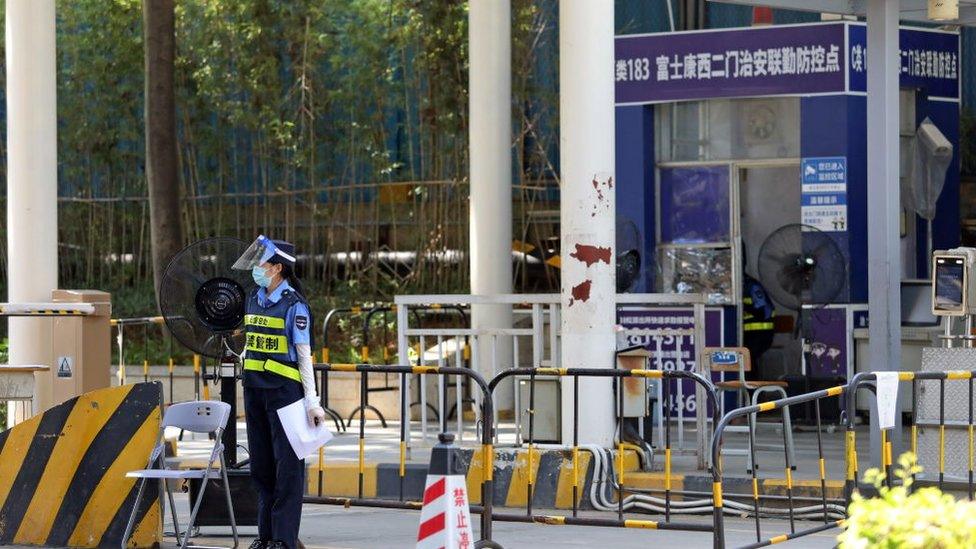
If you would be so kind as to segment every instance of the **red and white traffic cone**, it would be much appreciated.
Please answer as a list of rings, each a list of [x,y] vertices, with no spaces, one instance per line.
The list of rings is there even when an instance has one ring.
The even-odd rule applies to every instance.
[[[465,476],[456,472],[454,468],[457,450],[453,444],[454,434],[442,433],[439,437],[439,443],[432,450],[431,461],[425,488],[416,549],[472,549],[475,545],[472,528]]]

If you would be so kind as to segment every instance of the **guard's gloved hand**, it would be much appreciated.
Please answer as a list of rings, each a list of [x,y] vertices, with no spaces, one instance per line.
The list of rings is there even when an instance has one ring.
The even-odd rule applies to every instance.
[[[307,408],[307,413],[310,424],[314,426],[321,424],[325,422],[326,416],[324,409],[320,406],[316,406]]]

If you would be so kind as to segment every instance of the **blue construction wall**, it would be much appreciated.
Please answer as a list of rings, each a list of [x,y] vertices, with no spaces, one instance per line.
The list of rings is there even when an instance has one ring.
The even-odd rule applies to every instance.
[[[629,106],[616,108],[615,152],[616,192],[616,215],[619,223],[634,223],[641,237],[641,275],[631,292],[653,292],[655,285],[655,267],[654,254],[656,242],[655,230],[656,226],[654,190],[654,110],[652,106]]]

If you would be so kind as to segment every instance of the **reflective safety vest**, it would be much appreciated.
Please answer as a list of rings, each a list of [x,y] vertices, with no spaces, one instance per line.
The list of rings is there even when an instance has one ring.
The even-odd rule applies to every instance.
[[[294,304],[305,301],[300,294],[291,290],[285,290],[278,302],[265,307],[259,305],[256,290],[249,296],[246,306],[244,323],[245,333],[244,386],[248,386],[269,388],[280,386],[283,378],[301,383],[297,363],[291,359],[294,354],[290,340],[286,318],[289,310]]]
[[[743,294],[743,332],[773,331],[775,326],[772,320],[773,314],[773,307],[761,284],[757,281],[746,275],[745,286]]]

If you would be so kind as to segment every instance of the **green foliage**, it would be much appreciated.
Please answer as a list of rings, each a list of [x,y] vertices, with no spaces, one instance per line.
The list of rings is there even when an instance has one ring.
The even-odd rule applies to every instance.
[[[958,500],[934,487],[911,490],[913,476],[921,471],[912,453],[905,453],[900,458],[895,474],[901,483],[890,488],[883,486],[884,474],[876,468],[866,472],[864,480],[875,485],[879,491],[879,497],[869,499],[856,493],[849,508],[846,529],[838,538],[842,549],[968,549],[976,546],[976,502]]]

